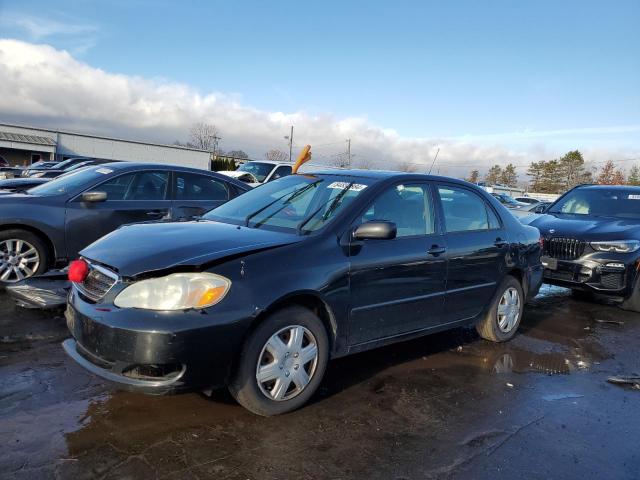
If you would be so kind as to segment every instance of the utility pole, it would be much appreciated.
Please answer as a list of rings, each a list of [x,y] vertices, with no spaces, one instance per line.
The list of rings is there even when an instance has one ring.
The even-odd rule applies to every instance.
[[[347,158],[348,166],[351,167],[351,138],[347,139]]]
[[[291,128],[289,137],[285,136],[285,140],[287,137],[289,140],[289,162],[292,162],[292,156],[293,136],[293,131],[294,127],[292,125]]]

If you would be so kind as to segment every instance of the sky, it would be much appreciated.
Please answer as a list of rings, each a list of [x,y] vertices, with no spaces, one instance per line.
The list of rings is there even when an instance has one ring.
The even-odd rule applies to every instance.
[[[443,1],[242,1],[147,1],[137,0],[16,1],[0,0],[0,120],[167,142],[187,139],[189,126],[198,120],[215,124],[220,132],[222,149],[242,149],[257,158],[270,148],[286,149],[285,135],[293,124],[296,147],[311,142],[317,158],[330,162],[351,137],[354,157],[383,166],[407,161],[424,170],[439,149],[437,164],[442,173],[458,174],[471,168],[514,162],[524,175],[528,162],[553,158],[578,148],[594,166],[611,158],[627,166],[640,159],[640,1]]]

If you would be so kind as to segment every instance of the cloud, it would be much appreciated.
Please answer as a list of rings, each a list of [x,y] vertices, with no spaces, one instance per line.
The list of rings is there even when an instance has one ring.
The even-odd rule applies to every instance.
[[[89,24],[75,23],[71,21],[59,21],[54,19],[38,17],[30,15],[18,13],[4,13],[0,19],[0,25],[7,27],[16,27],[23,30],[31,39],[38,41],[52,36],[63,35],[67,36],[72,35],[81,35],[98,32],[98,28],[94,25]]]
[[[546,151],[544,145],[526,149],[509,148],[497,138],[476,140],[472,137],[448,138],[408,138],[392,129],[378,127],[363,117],[338,118],[329,113],[285,112],[268,112],[244,104],[235,96],[215,92],[202,93],[184,84],[107,72],[84,63],[65,51],[45,45],[7,39],[0,41],[0,121],[17,121],[65,129],[167,143],[187,139],[189,126],[200,121],[216,124],[222,136],[221,147],[225,149],[244,149],[253,157],[260,158],[265,151],[271,148],[287,149],[285,137],[294,124],[296,144],[314,144],[314,160],[320,163],[335,162],[335,156],[346,149],[345,139],[350,138],[356,158],[380,168],[392,168],[401,163],[412,163],[420,171],[426,171],[439,148],[437,167],[442,174],[461,175],[473,168],[482,169],[494,163],[524,165],[544,154],[549,158],[561,152]]]

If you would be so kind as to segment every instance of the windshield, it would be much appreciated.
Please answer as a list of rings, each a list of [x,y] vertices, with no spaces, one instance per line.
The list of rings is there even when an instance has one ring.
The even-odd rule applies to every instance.
[[[275,166],[274,164],[258,162],[248,162],[241,165],[237,170],[238,171],[247,172],[253,174],[259,182],[263,182]]]
[[[516,205],[520,203],[513,198],[508,195],[504,194],[494,194],[494,195],[497,199],[503,203],[508,204]]]
[[[549,213],[562,213],[589,216],[603,216],[625,218],[640,219],[640,189],[610,189],[602,188],[594,189],[580,188],[570,192],[553,205],[549,210]]]
[[[342,210],[356,198],[373,180],[365,178],[330,175],[291,175],[266,184],[244,194],[213,210],[203,216],[204,219],[248,226],[254,228],[261,228],[302,233],[308,233],[318,230],[328,224]]]
[[[46,183],[27,190],[27,194],[42,196],[50,196],[68,193],[74,191],[78,188],[104,177],[114,171],[106,167],[88,167],[82,169],[76,170],[54,179]]]

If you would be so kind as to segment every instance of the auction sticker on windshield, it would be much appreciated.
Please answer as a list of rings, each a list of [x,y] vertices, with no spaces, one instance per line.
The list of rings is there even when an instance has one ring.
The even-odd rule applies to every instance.
[[[628,194],[628,199],[639,200],[640,200],[640,195],[634,194],[630,194],[629,196]]]
[[[338,189],[343,190],[348,188],[349,190],[354,191],[360,191],[364,190],[367,186],[368,185],[358,184],[351,184],[348,182],[334,182],[329,185],[328,184],[328,188],[334,189]]]

